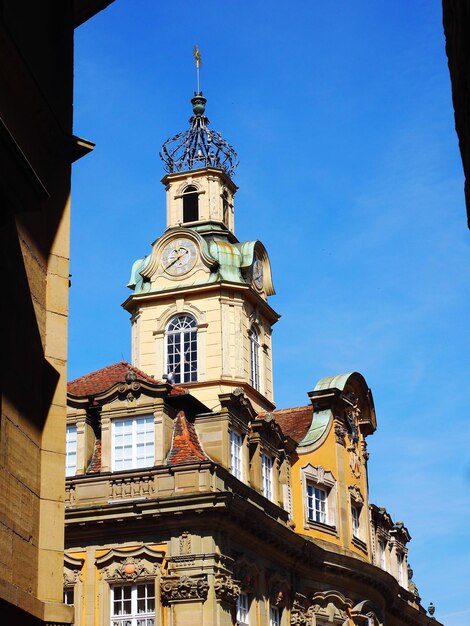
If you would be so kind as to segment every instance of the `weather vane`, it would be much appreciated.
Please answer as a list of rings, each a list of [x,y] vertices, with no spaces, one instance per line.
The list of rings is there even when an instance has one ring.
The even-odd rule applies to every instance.
[[[200,51],[198,45],[196,44],[193,49],[193,54],[196,66],[197,88],[197,94],[201,93],[200,90],[200,67],[202,63],[202,61]]]

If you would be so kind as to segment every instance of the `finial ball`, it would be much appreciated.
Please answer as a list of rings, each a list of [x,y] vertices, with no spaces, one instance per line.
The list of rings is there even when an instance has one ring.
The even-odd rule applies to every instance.
[[[195,115],[199,116],[204,114],[205,110],[205,106],[207,101],[206,99],[202,94],[202,92],[198,92],[197,94],[196,91],[194,96],[191,100],[191,102],[193,106],[193,111]]]

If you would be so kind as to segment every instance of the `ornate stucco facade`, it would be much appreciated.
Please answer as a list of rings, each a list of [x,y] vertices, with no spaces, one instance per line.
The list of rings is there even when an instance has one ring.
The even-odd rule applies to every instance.
[[[425,625],[429,623],[408,567],[408,531],[402,522],[394,522],[385,510],[369,503],[367,439],[377,428],[372,394],[362,374],[352,373],[322,378],[308,395],[306,406],[275,411],[272,378],[272,328],[279,317],[267,301],[274,292],[268,253],[260,241],[238,242],[234,232],[235,186],[230,177],[237,159],[231,147],[207,127],[202,94],[196,94],[190,130],[164,145],[163,155],[168,171],[163,180],[167,196],[167,229],[153,244],[149,254],[133,264],[129,286],[132,293],[122,306],[131,314],[133,363],[120,362],[70,382],[68,388],[68,420],[65,591],[67,601],[75,606],[75,626],[230,625],[273,626],[302,625],[374,626]]]

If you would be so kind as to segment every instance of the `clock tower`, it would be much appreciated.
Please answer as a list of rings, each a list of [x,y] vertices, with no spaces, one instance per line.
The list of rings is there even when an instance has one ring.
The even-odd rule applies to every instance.
[[[193,112],[189,129],[166,141],[160,154],[165,164],[166,174],[162,180],[166,190],[166,231],[152,244],[151,254],[133,263],[129,285],[132,293],[122,306],[131,314],[132,330],[132,360],[134,365],[158,379],[167,378],[169,382],[186,387],[213,411],[220,406],[219,396],[241,387],[257,411],[269,411],[274,408],[272,370],[272,326],[280,317],[268,304],[268,297],[274,294],[269,256],[259,240],[239,242],[234,233],[234,199],[237,188],[231,177],[238,162],[234,150],[219,133],[209,128],[209,121],[205,114],[206,98],[198,91],[192,99]]]

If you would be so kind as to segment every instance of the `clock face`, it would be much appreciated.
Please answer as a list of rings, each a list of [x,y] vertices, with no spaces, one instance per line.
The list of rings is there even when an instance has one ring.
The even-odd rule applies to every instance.
[[[162,252],[161,260],[163,269],[166,273],[172,276],[180,276],[190,271],[195,265],[197,258],[197,251],[194,242],[188,239],[180,238],[172,241],[165,246]]]
[[[262,290],[263,286],[263,266],[261,261],[256,257],[253,264],[252,273],[252,277],[253,283],[257,290]]]

